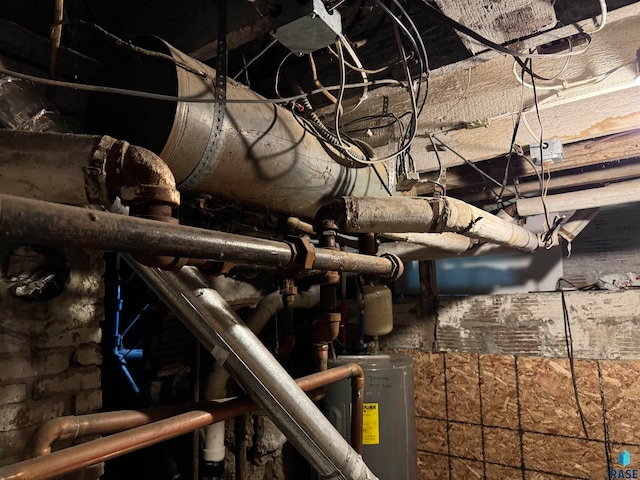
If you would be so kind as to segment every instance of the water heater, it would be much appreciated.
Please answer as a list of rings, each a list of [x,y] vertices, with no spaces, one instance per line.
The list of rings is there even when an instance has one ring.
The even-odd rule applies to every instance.
[[[363,430],[363,457],[367,465],[378,478],[386,480],[416,480],[417,472],[417,459],[415,425],[415,414],[412,359],[408,356],[396,354],[344,356],[329,361],[329,367],[350,363],[359,363],[363,369],[366,377],[365,384]],[[324,402],[325,413],[331,422],[346,439],[350,440],[350,416],[351,412],[350,393],[350,381],[344,380],[327,386]]]

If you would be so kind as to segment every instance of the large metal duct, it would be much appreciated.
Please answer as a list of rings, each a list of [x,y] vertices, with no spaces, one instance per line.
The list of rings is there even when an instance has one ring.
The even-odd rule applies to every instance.
[[[170,167],[182,192],[203,193],[266,209],[311,218],[324,202],[343,195],[380,196],[387,194],[372,168],[353,168],[340,154],[326,146],[302,128],[291,112],[282,107],[266,103],[237,104],[174,102],[113,96],[106,96],[96,101],[92,109],[93,129],[100,134],[109,133],[149,149],[162,157]],[[114,82],[117,86],[183,97],[216,98],[215,71],[158,39],[151,39],[151,48],[170,54],[176,61],[190,70],[178,67],[168,60],[152,57],[132,57],[114,68]],[[232,100],[245,99],[254,101],[264,98],[242,85],[228,78],[226,86],[226,98]],[[202,72],[207,78],[197,75],[193,71]]]

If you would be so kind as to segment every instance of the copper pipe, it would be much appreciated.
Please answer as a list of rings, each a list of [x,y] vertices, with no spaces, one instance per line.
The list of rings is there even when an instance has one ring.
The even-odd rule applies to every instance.
[[[222,404],[212,405],[206,410],[197,410],[185,413],[126,431],[118,433],[99,439],[54,452],[49,455],[34,458],[5,467],[0,469],[0,478],[4,480],[27,480],[46,479],[58,476],[147,447],[184,434],[218,421],[222,421],[253,410],[257,406],[249,399],[242,398],[233,400]]]
[[[365,379],[364,372],[359,364],[351,363],[336,367],[301,378],[297,380],[298,385],[305,391],[314,390],[324,386],[347,378],[351,378],[352,401],[351,430],[351,446],[358,454],[362,455],[362,432],[363,426],[364,392]]]
[[[207,423],[184,430],[180,430],[176,434],[151,443],[139,442],[120,454],[140,449],[158,442],[231,417],[217,418],[212,412],[218,412],[220,404],[216,402],[160,407],[139,411],[122,411],[56,418],[45,423],[38,432],[35,442],[34,455],[46,455],[46,459],[40,463],[36,462],[37,458],[0,468],[0,479],[26,479],[47,478],[78,469],[119,455],[113,454],[105,458],[97,456],[92,460],[85,460],[85,464],[78,466],[76,461],[63,463],[63,459],[71,457],[75,459],[92,452],[99,454],[113,444],[107,444],[87,451],[83,450],[78,451],[78,447],[103,442],[119,435],[117,442],[124,442],[128,435],[137,442],[140,429],[146,426],[160,425],[159,429],[169,421],[181,425],[184,418],[190,419],[188,425],[206,419]],[[358,364],[347,364],[322,372],[297,379],[296,382],[303,391],[312,393],[317,398],[319,389],[331,383],[348,378],[361,378],[364,383],[364,373]],[[51,453],[52,444],[59,440],[77,438],[87,435],[101,435],[126,430],[130,430],[101,439]],[[352,410],[360,415],[352,415],[352,438],[361,438],[362,426],[362,409],[355,404]],[[250,412],[257,407],[246,399],[236,399],[221,405],[228,406],[240,405],[244,410],[237,414]],[[47,462],[52,458],[62,466],[67,464],[64,471],[45,476]],[[359,428],[354,437],[354,417],[359,417]],[[183,415],[196,414],[188,417]]]
[[[50,455],[52,446],[59,441],[84,437],[84,436],[109,434],[126,430],[191,411],[198,410],[206,410],[216,402],[202,402],[204,403],[163,406],[140,410],[126,410],[91,414],[76,416],[67,416],[51,419],[42,425],[35,436],[33,448],[33,456]]]
[[[297,233],[299,232],[314,236],[316,235],[313,227],[311,224],[307,223],[296,217],[288,217],[286,221],[286,226],[287,230],[291,233]]]

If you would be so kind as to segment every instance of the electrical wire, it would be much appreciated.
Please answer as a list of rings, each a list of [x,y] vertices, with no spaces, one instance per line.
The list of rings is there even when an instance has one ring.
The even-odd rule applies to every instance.
[[[589,33],[591,34],[596,33],[600,31],[605,27],[607,20],[607,5],[605,0],[599,0],[599,2],[601,9],[601,17],[599,22],[597,25],[596,29],[593,31]]]
[[[312,78],[315,85],[319,88],[323,88],[323,86],[319,80],[318,77],[316,65],[314,60],[313,53],[309,53],[308,56],[309,61],[312,73]],[[337,105],[337,98],[329,92],[325,91],[323,93],[328,100],[335,105]]]
[[[501,183],[494,178],[489,175],[478,167],[472,162],[460,154],[450,146],[441,140],[434,134],[429,137],[434,139],[441,145],[462,160],[471,167],[475,170],[482,176],[498,187],[502,187],[502,183]],[[512,190],[508,189],[504,189],[515,196],[517,194]]]
[[[420,107],[417,111],[417,116],[419,117],[423,109],[427,99],[428,93],[428,60],[425,47],[419,32],[417,28],[402,6],[397,0],[393,0],[394,4],[407,19],[414,31],[415,37],[410,31],[390,9],[380,0],[374,0],[376,4],[384,11],[401,30],[410,41],[415,52],[417,52],[420,72],[418,78],[418,91],[417,96],[419,100],[422,87],[423,76],[427,83],[427,87],[421,103]],[[419,44],[421,47],[417,48]]]
[[[340,133],[340,120],[342,113],[342,103],[344,95],[344,86],[346,83],[346,68],[344,63],[344,59],[342,43],[339,40],[336,44],[336,49],[339,57],[340,81],[340,88],[336,104],[336,108],[334,117],[335,133],[341,146],[344,146]]]
[[[278,97],[282,97],[281,96],[279,92],[279,83],[280,73],[284,65],[288,58],[290,58],[293,53],[294,52],[288,52],[283,58],[277,68],[274,81],[274,88],[275,92]]]
[[[237,80],[238,77],[245,71],[256,61],[264,55],[269,49],[275,45],[278,41],[277,39],[273,39],[270,43],[266,45],[263,49],[244,65],[242,69],[233,77],[232,76],[233,80]]]
[[[424,5],[430,9],[436,17],[437,17],[444,23],[495,51],[509,55],[520,60],[524,59],[539,58],[558,58],[582,54],[586,51],[591,42],[590,38],[586,47],[580,50],[575,50],[571,52],[546,54],[526,53],[520,52],[496,43],[465,26],[445,14],[440,10],[426,0],[423,0]]]
[[[375,69],[369,69],[362,67],[358,67],[352,64],[345,60],[345,65],[350,69],[357,72],[363,72],[372,75],[381,73],[391,68],[395,64],[391,64]],[[330,54],[336,58],[338,58],[338,54],[330,47],[332,46],[327,46],[327,49]]]
[[[341,86],[329,86],[317,89],[298,95],[280,98],[248,99],[225,99],[177,96],[171,95],[159,94],[143,91],[97,85],[55,80],[19,72],[6,68],[0,67],[1,74],[41,84],[84,91],[115,94],[164,101],[191,103],[216,103],[239,104],[284,104],[327,91],[334,91],[339,90]],[[403,83],[392,79],[367,81],[367,86],[390,85],[404,87]],[[343,86],[349,89],[362,87],[363,83],[354,83]]]
[[[123,39],[108,31],[99,25],[95,23],[83,20],[79,20],[79,24],[91,27],[110,40],[118,47],[125,48],[135,53],[147,56],[166,60],[176,65],[177,67],[196,75],[204,79],[210,79],[210,77],[204,72],[194,68],[191,66],[168,54],[144,48],[137,45],[130,41]]]
[[[366,83],[368,81],[368,77],[363,65],[357,55],[355,51],[348,40],[344,36],[340,36],[340,43],[344,48],[352,59],[355,64],[359,67],[359,72],[362,78],[363,83]],[[361,95],[357,103],[354,107],[350,109],[349,113],[357,109],[367,97],[368,93],[368,87],[365,86]],[[347,65],[343,56],[342,61],[343,66],[347,67]]]
[[[551,225],[549,213],[546,203],[546,195],[544,186],[545,166],[545,161],[543,153],[544,137],[543,132],[543,126],[540,114],[537,91],[535,82],[535,78],[533,74],[531,74],[531,79],[533,90],[535,108],[540,128],[540,134],[538,148],[539,146],[540,159],[543,183],[543,190],[541,193],[541,201],[543,206],[545,221],[545,233],[551,229]],[[532,59],[529,59],[529,68],[532,73],[533,70]]]
[[[604,81],[630,64],[636,64],[637,60],[634,59],[599,75],[585,79],[571,82],[564,80],[561,83],[553,85],[537,85],[537,90],[552,91],[564,91],[575,88],[595,85]],[[514,63],[513,73],[519,83],[528,88],[533,89],[533,85],[527,82],[518,76],[516,69],[516,63]],[[535,78],[540,79],[537,75]]]

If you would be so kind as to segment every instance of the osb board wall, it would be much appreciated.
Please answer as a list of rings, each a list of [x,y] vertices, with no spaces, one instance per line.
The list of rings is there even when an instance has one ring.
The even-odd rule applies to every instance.
[[[630,204],[603,209],[596,217],[578,236],[572,244],[572,254],[563,260],[564,277],[574,285],[581,287],[595,283],[600,275],[616,273],[623,274],[629,272],[640,273],[640,218],[638,214],[640,203]]]
[[[468,353],[517,354],[553,357],[562,357],[567,355],[565,328],[561,292],[545,293],[439,298],[437,310],[436,345],[438,350]],[[602,291],[573,291],[564,293],[572,336],[573,354],[575,358],[612,359],[640,359],[640,328],[640,289],[616,292]]]
[[[575,360],[576,386],[584,420],[584,428],[577,407],[568,360],[522,356],[443,353],[426,353],[413,350],[408,352],[414,359],[419,480],[496,479],[550,480],[559,479],[608,479],[608,468],[618,468],[617,453],[624,449],[631,453],[631,463],[627,468],[640,468],[640,361]]]

